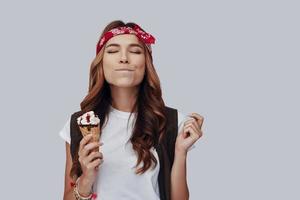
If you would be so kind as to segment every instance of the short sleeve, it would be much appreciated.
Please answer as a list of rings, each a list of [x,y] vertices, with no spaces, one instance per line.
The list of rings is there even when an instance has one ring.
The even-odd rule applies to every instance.
[[[63,140],[64,140],[70,144],[71,140],[70,137],[70,118],[69,118],[63,127],[60,131],[59,134]]]
[[[184,126],[184,122],[190,119],[192,119],[192,118],[185,114],[181,112],[177,111],[178,113],[178,134],[180,134]],[[194,143],[188,150],[189,151],[196,147]]]

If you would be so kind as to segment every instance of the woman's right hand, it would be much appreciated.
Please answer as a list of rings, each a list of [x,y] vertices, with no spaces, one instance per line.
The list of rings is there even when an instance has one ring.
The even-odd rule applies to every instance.
[[[78,154],[79,155],[78,159],[80,163],[82,171],[82,175],[80,177],[79,187],[80,189],[80,193],[85,194],[89,194],[97,176],[98,171],[99,167],[103,162],[103,153],[99,152],[92,151],[93,149],[102,145],[104,144],[102,143],[96,142],[92,142],[92,135],[90,134],[82,138],[80,142],[80,144]]]

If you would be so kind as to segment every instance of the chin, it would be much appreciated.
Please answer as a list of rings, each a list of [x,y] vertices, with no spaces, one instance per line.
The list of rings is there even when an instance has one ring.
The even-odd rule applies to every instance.
[[[137,87],[138,85],[128,82],[120,82],[112,84],[116,87],[123,88],[128,88]]]

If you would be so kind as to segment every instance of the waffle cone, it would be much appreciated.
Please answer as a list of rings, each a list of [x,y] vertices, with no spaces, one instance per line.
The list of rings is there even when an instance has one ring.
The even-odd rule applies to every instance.
[[[92,142],[99,142],[100,136],[100,124],[96,125],[97,126],[93,125],[79,125],[79,127],[83,137],[84,137],[89,134],[92,134]],[[99,147],[96,147],[98,148],[93,149],[93,151],[99,151]]]

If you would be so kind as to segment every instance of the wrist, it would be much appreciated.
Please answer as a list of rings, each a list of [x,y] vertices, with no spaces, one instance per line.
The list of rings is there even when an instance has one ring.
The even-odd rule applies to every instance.
[[[88,181],[86,181],[88,180],[83,177],[85,176],[81,176],[78,181],[77,184],[78,193],[83,196],[89,196],[92,192],[92,186],[93,184]]]
[[[187,150],[177,149],[175,151],[175,156],[178,157],[186,158],[187,156]]]

